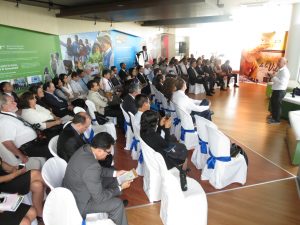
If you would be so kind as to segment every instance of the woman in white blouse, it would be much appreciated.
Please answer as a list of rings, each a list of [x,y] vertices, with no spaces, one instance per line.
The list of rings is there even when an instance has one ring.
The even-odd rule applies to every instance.
[[[45,108],[37,104],[36,103],[36,99],[32,93],[30,92],[26,92],[21,95],[20,100],[20,107],[22,110],[21,117],[30,124],[32,125],[36,125],[40,130],[44,130],[48,138],[57,135],[62,129],[62,120],[54,115],[52,112]]]
[[[69,80],[67,75],[65,74],[61,74],[60,73],[59,78],[62,82],[63,83],[62,90],[65,91],[63,92],[67,94],[69,99],[72,100],[77,97],[73,91],[69,83]]]

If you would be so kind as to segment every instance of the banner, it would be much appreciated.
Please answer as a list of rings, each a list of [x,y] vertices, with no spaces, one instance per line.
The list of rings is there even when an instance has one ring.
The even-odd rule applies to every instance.
[[[111,66],[115,66],[119,69],[119,65],[122,61],[127,64],[128,68],[133,66],[135,61],[135,55],[138,50],[141,49],[141,38],[139,37],[128,34],[114,30],[104,32],[94,32],[82,33],[66,35],[62,35],[59,37],[65,66],[68,69],[83,69],[85,65],[92,65],[92,69],[94,74],[99,73],[105,68],[110,69]],[[59,71],[56,71],[56,74],[59,74]]]
[[[33,83],[41,82],[49,72],[51,56],[55,57],[59,57],[60,51],[58,36],[30,31],[11,27],[4,26],[0,25],[0,81],[10,81],[14,85],[16,89],[24,88]]]
[[[278,70],[277,65],[279,58],[284,56],[286,44],[287,36],[287,32],[273,32],[271,33],[263,33],[257,45],[252,49],[246,49],[242,51],[240,70],[240,74],[248,76],[251,79],[260,82],[268,82],[269,78],[268,73]]]

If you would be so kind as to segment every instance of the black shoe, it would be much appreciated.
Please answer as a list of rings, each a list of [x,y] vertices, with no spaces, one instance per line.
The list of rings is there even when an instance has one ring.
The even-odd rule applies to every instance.
[[[234,87],[238,88],[240,87],[236,84],[234,84]]]
[[[268,120],[268,124],[276,125],[280,124],[280,121],[275,120],[272,118]]]
[[[214,96],[210,93],[207,93],[206,96]]]
[[[213,90],[211,90],[210,93],[215,94],[215,91]]]
[[[125,208],[128,204],[130,202],[127,200],[123,200],[123,204]]]
[[[187,191],[188,188],[187,187],[186,172],[187,171],[180,171],[180,182],[182,191]]]

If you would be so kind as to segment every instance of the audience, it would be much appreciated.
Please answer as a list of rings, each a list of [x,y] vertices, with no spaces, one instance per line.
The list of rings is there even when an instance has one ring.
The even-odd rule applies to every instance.
[[[72,72],[71,77],[70,85],[74,94],[79,98],[85,99],[86,97],[86,93],[88,92],[85,92],[85,91],[80,84],[80,82],[79,82],[81,79],[77,73],[78,72]]]
[[[130,112],[134,115],[136,114],[138,110],[135,104],[135,97],[141,92],[140,89],[139,85],[135,83],[131,83],[129,87],[129,92],[127,96],[125,96],[122,106],[123,108],[127,113]]]
[[[31,92],[24,92],[20,97],[20,107],[22,110],[21,117],[26,121],[32,125],[38,126],[39,129],[42,130],[49,140],[53,137],[59,134],[63,127],[61,119],[52,114],[52,112],[45,108],[36,104],[36,100],[34,96]]]
[[[155,86],[158,91],[162,92],[163,82],[164,84],[165,79],[165,75],[162,74],[158,74],[156,77],[156,82]]]
[[[149,110],[147,110],[142,114],[141,118],[140,129],[140,133],[141,137],[145,142],[148,145],[163,156],[165,162],[168,169],[175,167],[180,170],[180,182],[182,190],[185,191],[187,190],[186,172],[187,168],[187,150],[185,145],[178,143],[175,138],[170,136],[171,118],[164,117],[159,120],[159,113]],[[170,152],[171,148],[172,150],[180,152],[181,157],[174,157]],[[160,134],[163,129],[165,135],[163,139]]]
[[[6,82],[2,82],[0,85],[0,92],[6,95],[11,96],[13,97],[15,102],[18,103],[19,99],[17,94],[13,91],[13,87],[10,82],[4,81]]]
[[[140,123],[141,117],[144,111],[150,110],[150,102],[149,98],[145,95],[144,94],[140,94],[135,97],[135,102],[136,106],[138,109],[137,113],[135,115],[135,122],[136,127],[140,130]]]
[[[0,141],[5,147],[7,149],[24,163],[28,162],[28,157],[43,157],[48,158],[52,157],[52,156],[48,148],[48,144],[49,140],[45,139],[38,138],[36,131],[31,127],[31,125],[18,116],[16,113],[18,109],[13,97],[6,95],[0,95],[0,106],[1,110],[0,117],[0,123],[2,127],[5,127],[5,129],[0,129]]]
[[[124,63],[120,63],[120,68],[121,68],[118,74],[119,77],[122,83],[124,84],[127,79],[128,75],[127,71],[126,70],[126,64]]]
[[[27,205],[22,203],[15,212],[11,212],[7,211],[3,212],[0,211],[0,219],[1,223],[5,224],[22,225],[30,225],[33,220],[37,217],[38,221],[42,221],[43,209],[44,191],[45,187],[40,171],[32,170],[26,171],[26,168],[24,167],[20,169],[17,167],[12,166],[5,162],[0,158],[0,192],[10,193],[13,194],[17,193],[21,195],[25,195],[31,192],[32,194],[32,206]]]
[[[67,125],[60,134],[58,139],[57,146],[57,152],[58,156],[65,160],[67,162],[68,162],[73,154],[82,146],[87,143],[87,141],[84,136],[83,133],[88,129],[91,124],[91,119],[86,113],[82,112],[75,115],[72,121],[72,122]]]
[[[234,77],[234,87],[240,87],[237,84],[237,74],[233,74],[232,71],[232,69],[230,65],[230,61],[228,60],[227,59],[223,65],[221,65],[222,72],[223,71],[227,77],[227,88],[229,88],[229,84],[231,76],[232,77]]]
[[[107,133],[99,133],[94,138],[91,145],[83,145],[71,158],[68,164],[63,181],[63,186],[71,190],[74,196],[80,213],[85,218],[87,214],[92,213],[107,212],[110,219],[115,223],[119,225],[126,225],[128,224],[123,203],[121,199],[117,198],[122,192],[122,190],[129,188],[131,181],[127,181],[119,186],[118,182],[116,178],[127,172],[123,170],[117,171],[113,168],[106,168],[101,166],[98,162],[98,160],[104,160],[107,156],[111,154],[112,148],[115,142],[112,136]]]
[[[40,85],[34,85],[29,88],[29,91],[34,94],[34,95],[36,99],[36,103],[41,106],[51,111],[52,113],[52,109],[47,103],[43,101],[44,95],[43,86],[42,84]]]

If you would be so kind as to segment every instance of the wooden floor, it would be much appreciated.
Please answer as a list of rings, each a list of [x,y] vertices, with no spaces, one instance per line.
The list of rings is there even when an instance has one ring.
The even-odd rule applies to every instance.
[[[283,120],[280,125],[268,125],[266,121],[268,101],[265,96],[265,86],[255,84],[241,83],[239,89],[231,89],[226,92],[221,92],[217,90],[215,95],[210,98],[212,104],[212,108],[215,113],[213,120],[223,132],[246,148],[252,164],[253,168],[258,168],[250,180],[255,178],[260,179],[263,183],[255,181],[251,182],[247,181],[249,185],[241,188],[238,186],[234,189],[218,192],[212,192],[207,195],[208,203],[208,224],[216,225],[255,224],[274,224],[293,225],[300,224],[300,201],[298,197],[295,181],[291,174],[297,174],[298,167],[291,165],[285,141],[285,134],[288,122]],[[127,209],[127,213],[129,225],[145,225],[162,224],[159,215],[159,204],[146,205],[145,195],[140,188],[136,188],[136,195],[134,200],[138,206]],[[129,152],[124,154],[116,154],[116,165],[128,170],[136,164],[128,160]],[[265,173],[259,161],[275,168]],[[191,95],[191,97],[201,99],[201,95]],[[140,182],[136,187],[141,185],[142,179],[134,182]],[[210,192],[201,184],[207,193]],[[117,151],[121,150],[119,144]]]

